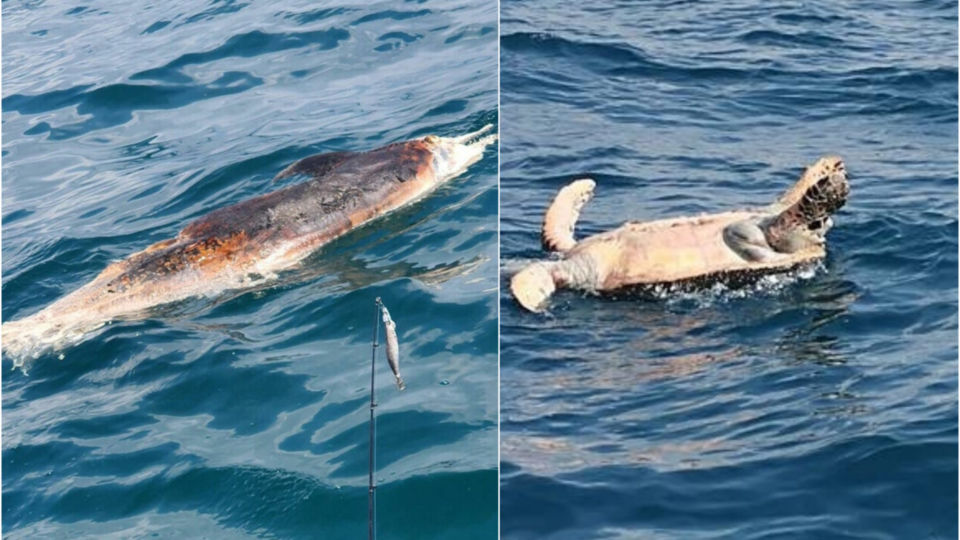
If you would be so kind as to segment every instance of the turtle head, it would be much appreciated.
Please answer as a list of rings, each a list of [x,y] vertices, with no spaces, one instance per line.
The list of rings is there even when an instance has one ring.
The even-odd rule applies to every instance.
[[[486,147],[497,140],[498,136],[493,134],[480,137],[492,128],[491,123],[477,131],[456,137],[439,137],[431,134],[423,138],[423,143],[432,151],[434,173],[438,183],[442,183],[463,173],[472,165],[481,159]]]
[[[845,165],[840,157],[831,156],[822,158],[806,169],[800,180],[785,193],[774,205],[775,211],[793,227],[805,229],[806,233],[822,238],[832,225],[831,216],[846,203],[850,190]]]

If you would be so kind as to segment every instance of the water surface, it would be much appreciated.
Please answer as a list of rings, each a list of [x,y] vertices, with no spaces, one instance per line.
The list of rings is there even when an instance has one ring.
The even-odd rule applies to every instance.
[[[605,299],[561,291],[545,316],[520,312],[501,281],[501,473],[503,538],[955,538],[957,534],[957,5],[953,2],[613,2],[608,4],[507,1],[502,2],[502,252],[506,272],[542,254],[538,231],[545,207],[558,188],[576,177],[597,179],[596,198],[584,209],[578,235],[612,229],[627,219],[652,219],[767,203],[798,178],[804,166],[827,154],[841,154],[850,170],[852,194],[829,236],[829,256],[817,271],[737,291],[711,290],[696,295]]]
[[[218,303],[189,302],[148,321],[111,325],[104,333],[57,356],[42,357],[24,374],[3,361],[3,530],[11,538],[145,537],[270,538],[361,537],[366,534],[367,426],[370,338],[375,296],[383,296],[399,328],[407,390],[399,394],[382,359],[379,384],[379,529],[381,538],[492,538],[496,533],[497,159],[491,150],[481,162],[425,200],[338,240],[309,260],[300,279]],[[319,5],[314,2],[110,2],[72,8],[56,3],[12,1],[3,4],[3,319],[27,316],[91,279],[109,262],[176,234],[189,221],[219,207],[272,190],[271,177],[294,160],[319,152],[368,149],[412,137],[460,134],[497,121],[496,6],[472,1]]]

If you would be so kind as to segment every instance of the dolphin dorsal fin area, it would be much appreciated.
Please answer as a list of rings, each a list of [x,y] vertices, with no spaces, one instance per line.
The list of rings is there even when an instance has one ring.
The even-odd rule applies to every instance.
[[[297,161],[289,166],[279,173],[273,178],[273,182],[296,175],[303,175],[315,178],[319,178],[327,174],[348,158],[357,153],[346,151],[337,151],[310,156]]]

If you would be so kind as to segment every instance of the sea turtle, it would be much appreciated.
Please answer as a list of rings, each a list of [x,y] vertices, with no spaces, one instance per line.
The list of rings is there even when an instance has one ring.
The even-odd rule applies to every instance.
[[[542,231],[542,242],[545,249],[562,253],[561,260],[534,262],[513,276],[510,286],[514,298],[527,310],[539,311],[558,287],[595,291],[611,291],[629,288],[681,283],[694,284],[737,279],[768,273],[784,272],[820,259],[825,256],[825,235],[832,225],[831,215],[845,204],[849,191],[845,165],[839,157],[824,157],[806,169],[799,181],[771,205],[763,208],[645,222],[628,222],[616,229],[576,241],[572,233],[583,205],[593,196],[595,182],[587,178],[575,181],[560,190],[545,214]]]
[[[426,195],[441,184],[461,174],[482,157],[485,148],[498,138],[495,134],[480,137],[493,126],[487,125],[478,131],[457,137],[428,136],[362,152],[331,152],[301,159],[279,173],[275,179],[301,175],[309,180],[214,211],[187,225],[176,237],[161,241],[108,266],[95,279],[34,315],[2,325],[3,351],[17,362],[78,342],[111,320],[148,318],[152,307],[191,298],[261,286],[281,271],[291,269],[320,247],[351,230]]]

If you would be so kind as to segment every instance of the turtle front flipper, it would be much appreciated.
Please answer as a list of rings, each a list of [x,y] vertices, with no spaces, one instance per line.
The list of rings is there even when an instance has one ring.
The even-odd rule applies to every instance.
[[[577,243],[574,237],[574,228],[583,207],[592,197],[596,183],[590,179],[580,179],[569,184],[559,191],[550,205],[545,215],[542,227],[541,241],[544,249],[551,251],[566,252],[573,248]]]
[[[777,255],[767,242],[763,229],[756,221],[751,219],[734,223],[724,227],[722,237],[725,244],[742,258],[751,262],[764,262],[772,259]]]

